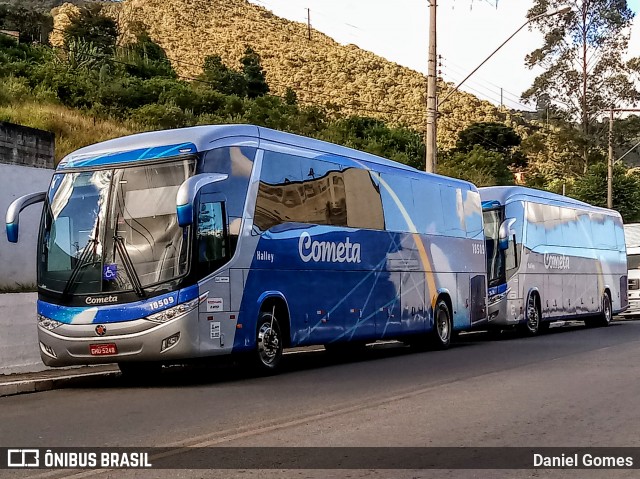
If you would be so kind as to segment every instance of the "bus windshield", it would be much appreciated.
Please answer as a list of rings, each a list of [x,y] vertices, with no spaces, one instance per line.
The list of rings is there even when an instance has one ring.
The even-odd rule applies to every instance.
[[[39,247],[39,288],[60,293],[94,294],[134,290],[140,294],[143,288],[175,279],[188,273],[188,230],[178,227],[175,202],[178,187],[195,172],[195,160],[182,160],[168,163],[113,169],[55,174],[46,200]]]
[[[486,210],[483,213],[485,230],[484,231],[485,236],[488,282],[489,287],[500,285],[505,282],[505,252],[499,248],[499,229],[502,222],[503,214],[503,208],[496,209]]]

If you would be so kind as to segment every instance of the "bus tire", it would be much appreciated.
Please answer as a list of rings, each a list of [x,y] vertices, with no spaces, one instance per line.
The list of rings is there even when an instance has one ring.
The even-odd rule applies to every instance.
[[[535,336],[539,334],[544,327],[541,328],[541,317],[539,303],[535,294],[530,294],[528,297],[525,312],[525,323],[521,325],[521,331],[528,336]]]
[[[254,353],[254,363],[259,371],[263,373],[272,373],[276,372],[281,364],[282,360],[284,344],[284,339],[282,335],[282,329],[278,320],[271,312],[262,312],[259,317],[256,333],[256,349]]]
[[[611,322],[613,317],[611,300],[608,292],[604,292],[602,299],[602,311],[600,315],[595,322],[595,325],[601,327],[608,327]]]
[[[430,339],[431,345],[436,349],[446,349],[450,346],[453,328],[452,325],[452,318],[449,306],[444,299],[439,299],[434,309],[434,324]]]

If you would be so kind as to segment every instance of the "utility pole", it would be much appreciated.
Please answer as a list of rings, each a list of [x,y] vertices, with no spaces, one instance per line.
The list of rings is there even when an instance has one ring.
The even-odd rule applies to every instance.
[[[426,152],[425,163],[425,171],[434,173],[436,171],[437,159],[437,79],[437,47],[436,43],[437,21],[437,0],[429,0],[429,41],[428,60],[427,83],[427,111],[425,139],[425,148]]]
[[[607,206],[610,210],[613,206],[612,195],[613,171],[613,132],[614,110],[613,105],[610,110],[609,121],[608,144],[608,155],[607,186]]]
[[[306,8],[307,12],[307,17],[308,35],[308,39],[310,42],[311,38],[311,29],[310,12],[310,8]]]

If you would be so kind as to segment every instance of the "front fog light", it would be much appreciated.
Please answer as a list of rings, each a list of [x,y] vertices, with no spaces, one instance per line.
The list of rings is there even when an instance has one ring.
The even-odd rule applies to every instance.
[[[161,351],[162,352],[171,348],[175,346],[178,342],[180,338],[180,334],[179,332],[162,340]]]
[[[54,320],[46,317],[42,315],[38,314],[37,316],[38,324],[41,327],[45,329],[50,331],[55,329],[63,324],[63,323]]]
[[[57,358],[57,356],[54,350],[49,346],[41,342],[40,341],[40,346],[42,351],[47,355],[55,359]]]

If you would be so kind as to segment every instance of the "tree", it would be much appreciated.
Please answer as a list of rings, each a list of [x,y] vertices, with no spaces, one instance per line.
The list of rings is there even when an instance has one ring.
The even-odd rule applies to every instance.
[[[286,104],[289,105],[296,105],[298,102],[298,100],[296,92],[291,87],[287,87],[284,98]]]
[[[640,221],[640,179],[637,174],[629,170],[622,165],[616,163],[613,173],[613,206],[622,216],[625,222]],[[586,174],[580,178],[576,179],[571,196],[596,206],[607,207],[607,165],[601,162],[591,166]]]
[[[454,150],[443,156],[439,163],[439,173],[445,175],[469,181],[478,186],[488,186],[513,184],[513,175],[509,169],[506,157],[504,154],[494,151],[487,150],[479,145],[474,145],[469,151],[465,151]]]
[[[0,29],[13,31],[14,30],[20,32],[20,41],[25,42],[34,43],[32,42],[48,43],[48,36],[53,26],[53,20],[51,16],[31,9],[10,5],[0,4]]]
[[[514,129],[501,123],[491,122],[479,122],[471,125],[459,132],[454,152],[464,153],[468,153],[478,146],[482,147],[484,150],[498,153],[503,157],[502,161],[513,168],[523,168],[527,166],[527,159],[517,148],[522,144],[522,138],[516,133]]]
[[[236,95],[244,98],[247,94],[247,82],[245,76],[241,73],[234,70],[226,66],[219,55],[206,56],[203,67],[203,73],[197,78],[209,87],[219,92],[229,95]]]
[[[262,67],[260,57],[251,47],[247,47],[241,61],[243,66],[242,70],[247,86],[247,94],[249,98],[256,98],[260,96],[265,95],[270,91],[269,87],[266,81],[266,73]]]
[[[80,10],[80,12],[71,19],[71,23],[65,30],[65,43],[66,47],[72,40],[82,39],[85,42],[93,44],[103,54],[113,54],[118,37],[118,30],[116,22],[112,19],[102,14],[102,7],[99,5],[90,5]]]
[[[631,22],[634,16],[626,0],[534,0],[534,6],[528,11],[528,17],[534,19],[532,24],[544,34],[544,44],[525,57],[528,68],[541,67],[545,71],[534,80],[533,85],[522,95],[525,100],[533,100],[541,103],[550,102],[566,110],[573,119],[580,122],[582,135],[586,140],[590,137],[592,123],[602,111],[622,102],[635,105],[640,99],[640,94],[631,80],[640,65],[638,58],[625,61],[623,57],[628,48]],[[574,9],[568,13],[544,16],[544,12],[569,6]],[[589,145],[585,144],[583,151],[583,171],[586,172],[589,162]]]
[[[135,32],[136,41],[123,47],[118,49],[118,55],[121,59],[122,63],[126,64],[126,69],[129,74],[141,78],[148,79],[158,77],[176,78],[177,76],[164,50],[160,45],[153,41],[145,28],[141,25],[137,25]]]
[[[321,139],[381,156],[420,169],[424,170],[424,148],[421,135],[412,130],[400,127],[394,128],[388,126],[381,120],[366,117],[352,116],[347,118],[338,120],[327,126],[325,130],[318,135]]]

